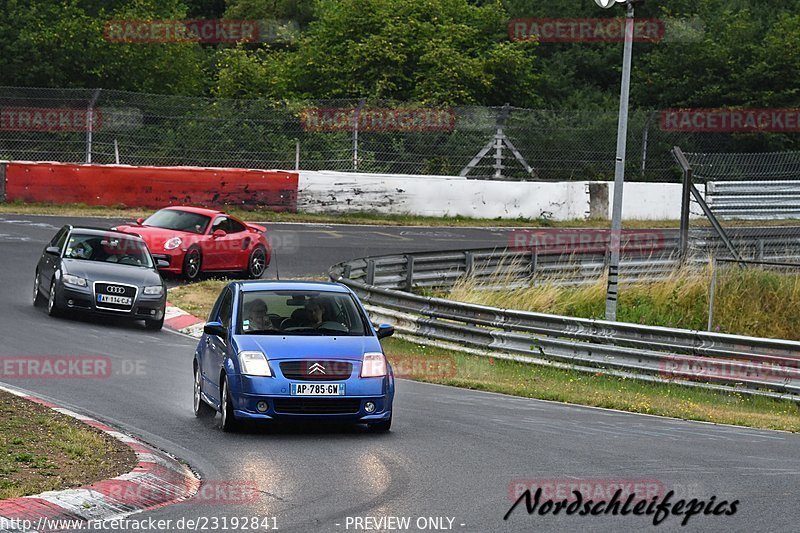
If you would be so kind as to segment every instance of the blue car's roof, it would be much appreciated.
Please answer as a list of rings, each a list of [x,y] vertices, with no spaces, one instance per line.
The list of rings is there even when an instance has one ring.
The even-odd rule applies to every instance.
[[[252,280],[254,281],[244,281],[236,282],[244,292],[254,291],[277,290],[308,290],[341,293],[348,293],[349,289],[337,283],[329,282],[301,281],[284,280],[276,281]]]

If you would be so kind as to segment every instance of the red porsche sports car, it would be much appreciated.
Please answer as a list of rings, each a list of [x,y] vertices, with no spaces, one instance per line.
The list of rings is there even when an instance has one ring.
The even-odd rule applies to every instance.
[[[241,271],[251,278],[260,278],[270,263],[272,250],[265,235],[266,227],[246,223],[230,215],[216,210],[195,207],[177,206],[161,209],[146,219],[138,219],[135,225],[121,225],[114,229],[140,235],[147,244],[154,258],[168,261],[169,265],[158,270],[182,275],[189,280],[195,280],[201,272],[222,271]]]

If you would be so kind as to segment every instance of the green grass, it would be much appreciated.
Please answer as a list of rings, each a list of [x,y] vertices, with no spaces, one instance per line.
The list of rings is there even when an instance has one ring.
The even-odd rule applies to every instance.
[[[599,371],[592,374],[471,355],[452,350],[427,346],[397,338],[389,338],[382,341],[385,352],[396,369],[412,368],[410,379],[471,389],[489,391],[524,397],[535,398],[685,419],[800,432],[800,407],[792,402],[750,397],[730,393],[726,394],[669,384],[653,384],[610,376]],[[168,298],[172,303],[201,317],[206,317],[225,281],[212,280],[170,289]],[[430,366],[409,364],[423,360],[434,362]]]
[[[128,447],[116,440],[76,420],[56,412],[48,408],[0,391],[0,500],[84,485],[99,480],[111,478],[130,471],[136,465],[136,457]]]
[[[752,336],[800,340],[800,276],[729,265],[718,267],[717,287],[715,293],[713,331]],[[710,267],[697,270],[682,269],[663,281],[649,283],[621,284],[617,316],[619,321],[678,328],[703,330],[707,329],[711,274]],[[484,290],[474,280],[466,279],[458,282],[447,298],[491,306],[589,318],[604,318],[606,283],[602,278],[592,285],[576,288],[564,288],[549,284],[533,287],[500,291]],[[504,283],[501,276],[485,283]]]
[[[795,432],[800,431],[800,406],[792,402],[728,393],[720,393],[672,384],[654,384],[606,375],[600,371],[592,374],[461,353],[446,349],[423,345],[396,338],[382,340],[385,353],[395,366],[410,357],[439,359],[450,358],[455,362],[455,375],[419,374],[413,376],[415,380],[531,398],[586,405],[675,418]]]

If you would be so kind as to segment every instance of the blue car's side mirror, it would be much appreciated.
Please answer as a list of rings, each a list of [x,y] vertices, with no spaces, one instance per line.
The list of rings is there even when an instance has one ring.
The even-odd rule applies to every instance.
[[[381,324],[377,327],[377,331],[376,331],[378,339],[382,339],[393,335],[395,330],[393,326],[388,324]]]
[[[220,336],[218,337],[225,338],[227,335],[227,329],[221,322],[213,321],[205,323],[203,330],[205,334]]]

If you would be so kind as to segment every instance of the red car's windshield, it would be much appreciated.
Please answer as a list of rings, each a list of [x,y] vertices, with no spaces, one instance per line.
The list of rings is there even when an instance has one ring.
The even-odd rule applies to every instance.
[[[174,209],[163,209],[148,217],[143,223],[143,225],[179,231],[189,232],[199,234],[204,233],[210,221],[210,217],[195,213]]]

